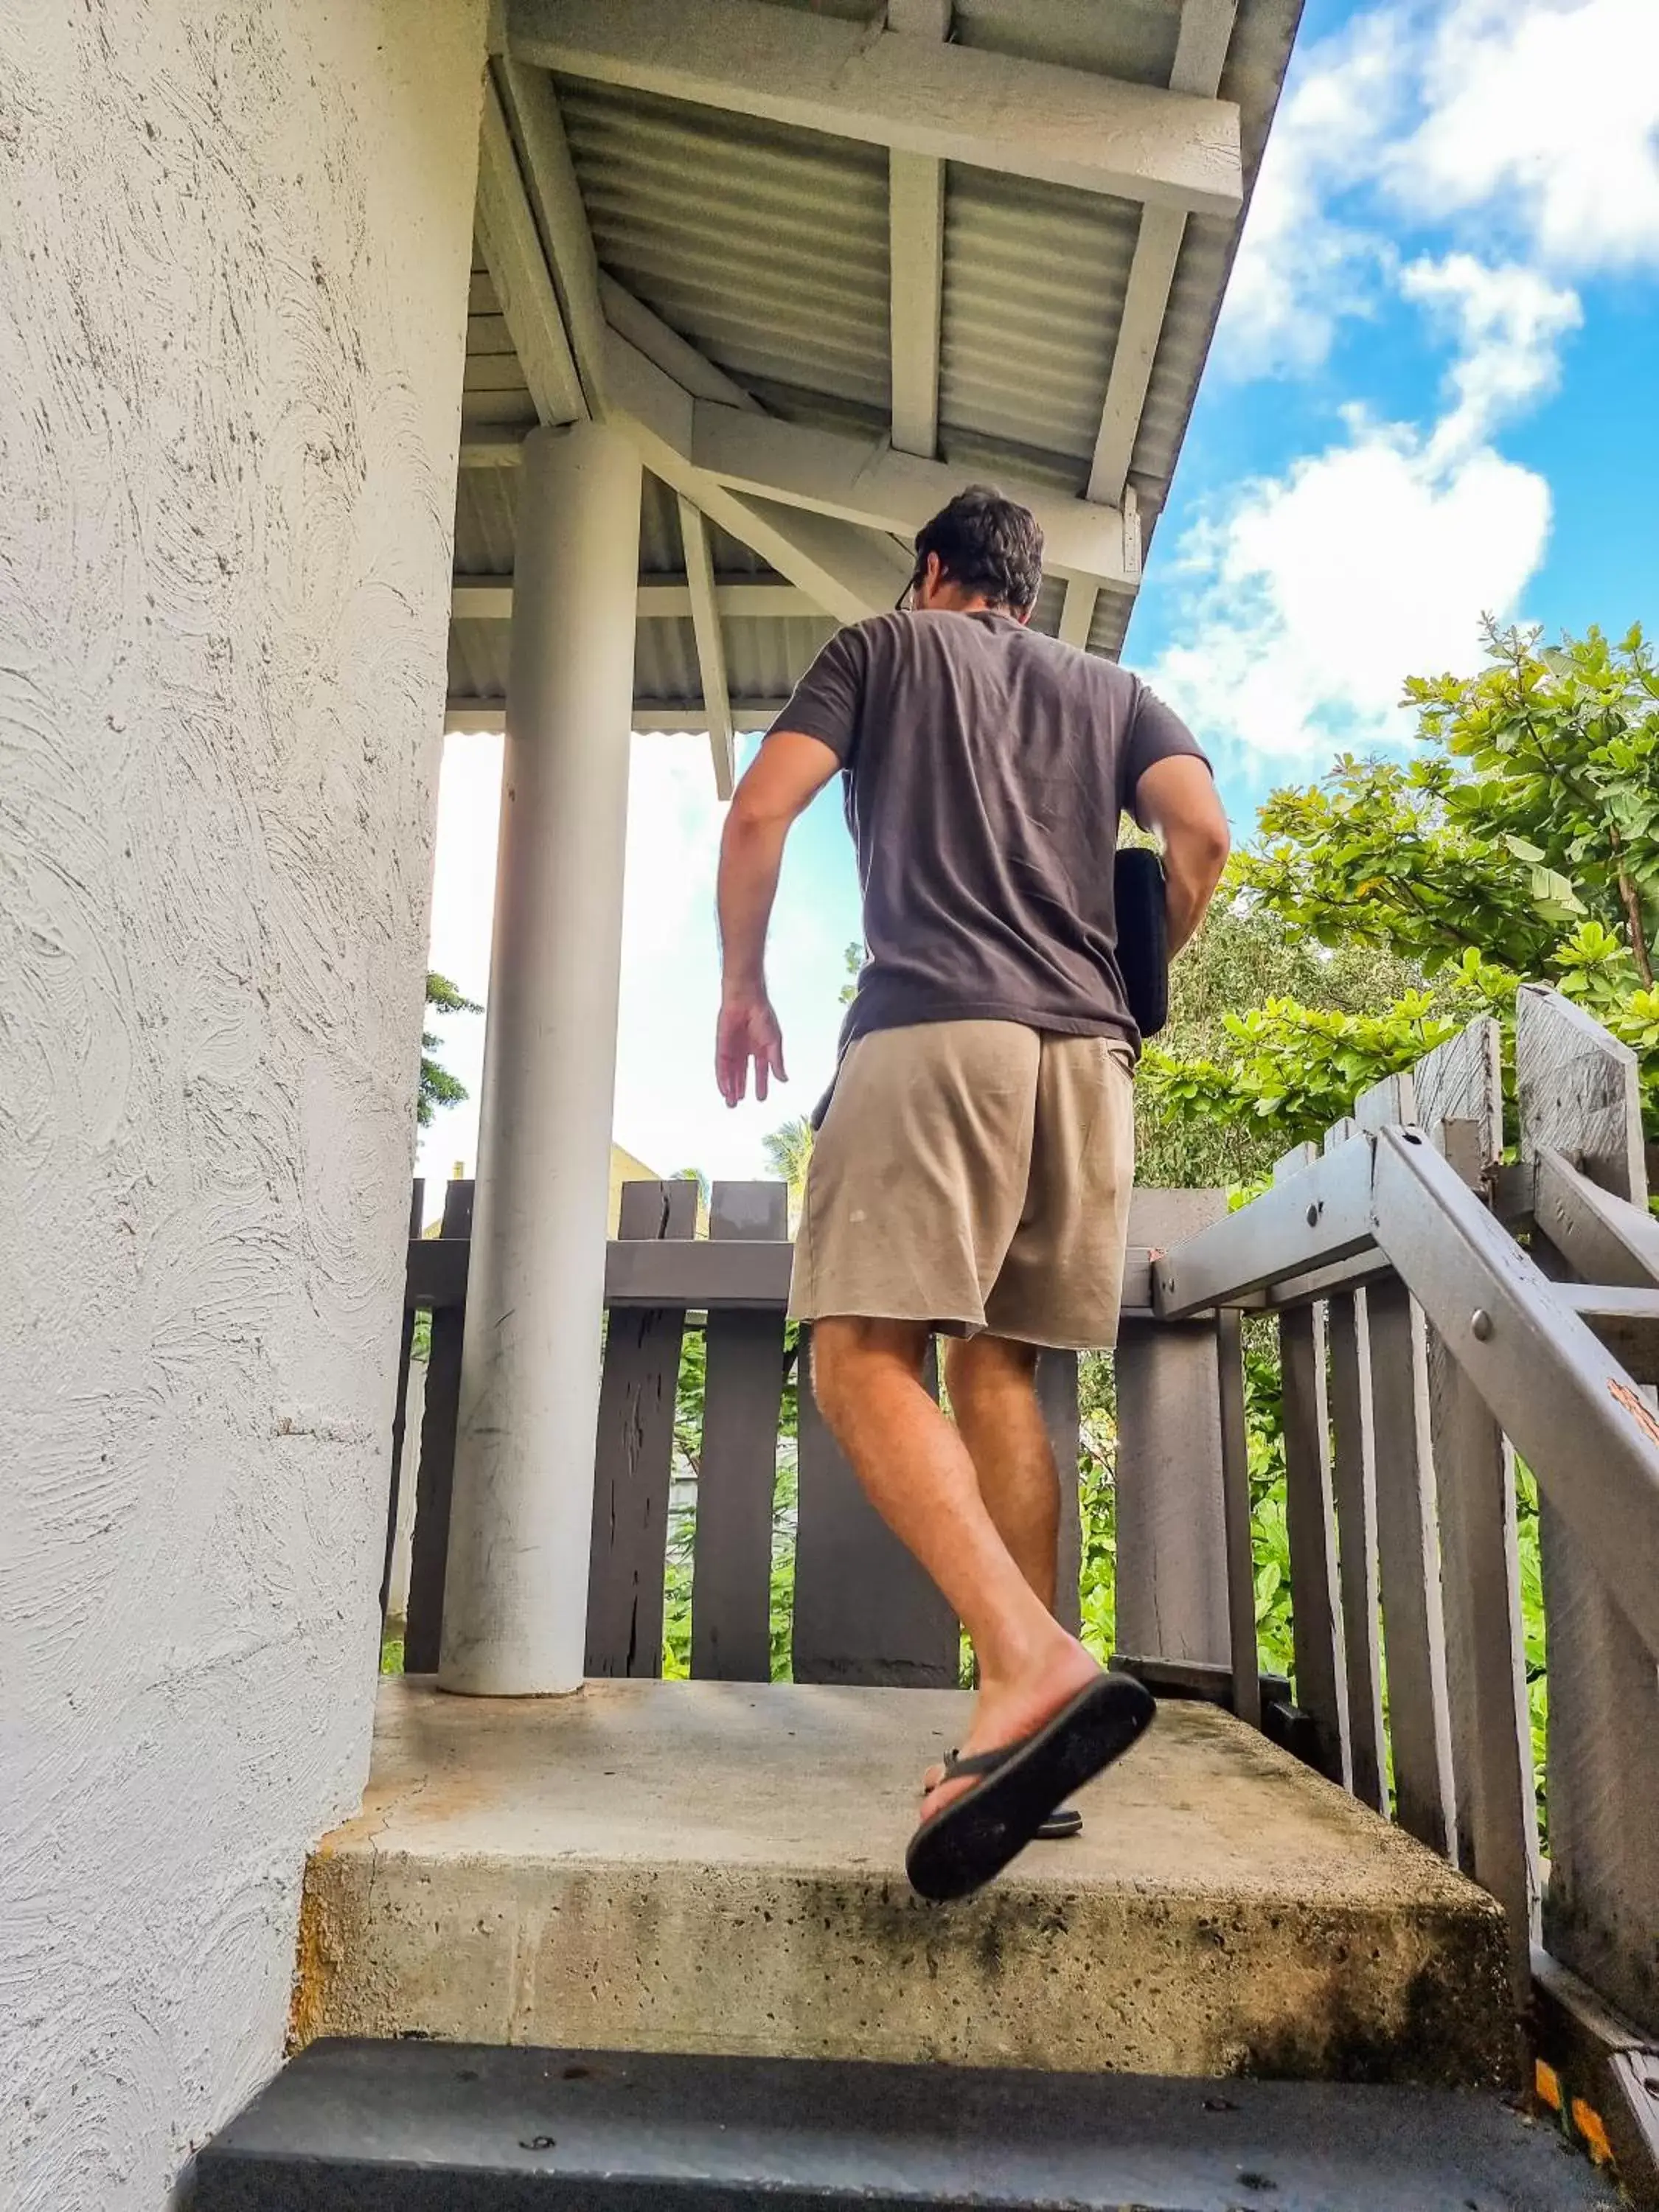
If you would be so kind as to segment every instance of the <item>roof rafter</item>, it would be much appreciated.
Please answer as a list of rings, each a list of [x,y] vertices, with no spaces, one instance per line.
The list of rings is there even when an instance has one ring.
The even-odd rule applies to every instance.
[[[1238,109],[1233,105],[905,34],[752,0],[511,0],[508,49],[520,58],[550,70],[921,155],[1161,205],[1224,216],[1236,215],[1243,197]]]
[[[582,418],[588,411],[504,112],[493,81],[487,76],[483,89],[477,200],[477,226],[480,243],[538,419],[546,424],[562,424]]]
[[[704,516],[697,507],[682,493],[678,501],[702,695],[718,797],[722,801],[731,799],[735,781],[735,760],[732,716],[722,629]]]
[[[714,577],[717,611],[726,619],[774,619],[813,617],[821,611],[807,594],[785,579],[746,575]],[[511,575],[456,575],[452,586],[452,615],[456,620],[510,620],[514,588]],[[640,619],[690,619],[693,614],[691,587],[684,574],[641,576],[637,590],[637,612]]]
[[[961,470],[896,452],[884,439],[877,442],[767,418],[755,418],[711,402],[693,402],[690,459],[699,471],[731,489],[909,538],[961,488]],[[1045,532],[1045,566],[1051,571],[1132,589],[1139,581],[1138,538],[1121,510],[1018,481],[999,471],[1001,490],[1031,508]]]
[[[892,443],[897,449],[931,459],[938,448],[940,332],[945,236],[945,163],[936,156],[892,149],[889,153],[890,412]],[[887,25],[892,33],[938,43],[949,36],[952,0],[888,0]]]
[[[696,735],[708,733],[708,717],[701,702],[647,699],[635,702],[630,726],[637,733],[671,732]],[[506,726],[506,702],[500,698],[451,695],[446,702],[444,732],[500,733]],[[742,698],[732,703],[732,716],[735,728],[741,732],[765,729],[787,703],[782,697]]]
[[[506,55],[493,65],[503,110],[524,153],[527,197],[537,224],[562,319],[590,412],[598,416],[604,411],[604,344],[606,325],[599,295],[599,269],[583,201],[566,137],[555,87],[547,73],[527,67]]]
[[[1088,496],[1110,503],[1122,498],[1186,227],[1186,212],[1176,207],[1148,205],[1143,209],[1089,478]],[[1213,95],[1221,79],[1237,0],[1184,0],[1171,78],[1172,90],[1188,94]]]
[[[696,410],[718,404],[699,400],[613,329],[607,346],[607,385],[615,416],[634,439],[646,466],[673,489],[694,500],[708,519],[760,555],[771,567],[805,592],[817,606],[842,623],[852,623],[891,605],[908,575],[908,562],[898,548],[832,516],[776,507],[769,501],[740,496],[692,459]],[[767,418],[728,405],[717,410],[752,433],[775,428]]]

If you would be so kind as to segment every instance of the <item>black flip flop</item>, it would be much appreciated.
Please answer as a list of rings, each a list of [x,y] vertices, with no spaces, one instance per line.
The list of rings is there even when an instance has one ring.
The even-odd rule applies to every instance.
[[[905,1868],[914,1889],[930,1901],[949,1901],[968,1895],[993,1878],[1022,1850],[1064,1799],[1125,1753],[1151,1724],[1157,1711],[1152,1697],[1139,1681],[1128,1674],[1103,1674],[1072,1698],[1039,1730],[994,1751],[945,1759],[946,1779],[976,1777],[976,1785],[921,1823],[910,1838]]]
[[[1084,1824],[1082,1814],[1074,1808],[1062,1807],[1049,1814],[1034,1832],[1032,1841],[1067,1841],[1074,1839],[1082,1833]],[[945,1756],[945,1766],[953,1769],[961,1754],[953,1747]]]

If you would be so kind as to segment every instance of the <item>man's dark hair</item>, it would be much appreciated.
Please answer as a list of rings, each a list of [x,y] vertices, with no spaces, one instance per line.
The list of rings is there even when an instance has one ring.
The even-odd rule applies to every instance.
[[[1042,583],[1043,535],[1032,512],[984,484],[969,485],[925,525],[915,540],[917,576],[924,572],[929,554],[938,556],[944,575],[957,586],[1021,614],[1034,604]]]

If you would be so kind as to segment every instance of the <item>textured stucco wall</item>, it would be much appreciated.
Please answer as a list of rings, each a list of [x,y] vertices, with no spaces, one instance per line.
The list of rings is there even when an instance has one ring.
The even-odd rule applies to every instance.
[[[367,1757],[402,1239],[406,1221],[483,24],[482,0],[10,0],[0,11],[0,2202],[11,2212],[158,2212],[182,2159],[280,2056],[305,1845],[356,1804]]]

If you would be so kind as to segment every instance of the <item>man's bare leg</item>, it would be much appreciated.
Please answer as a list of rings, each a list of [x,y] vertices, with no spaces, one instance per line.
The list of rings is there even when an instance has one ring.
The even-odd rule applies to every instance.
[[[1033,1591],[1051,1613],[1055,1601],[1060,1492],[1057,1466],[1035,1386],[1036,1348],[990,1334],[951,1340],[945,1357],[945,1378],[952,1410],[975,1469],[981,1497],[997,1529]]]
[[[928,1333],[923,1325],[842,1317],[818,1322],[813,1330],[813,1370],[817,1403],[872,1503],[948,1599],[972,1637],[981,1676],[973,1722],[962,1747],[968,1753],[1000,1747],[1038,1728],[1099,1673],[1094,1659],[1059,1625],[1025,1575],[988,1510],[967,1444],[929,1396],[920,1380]],[[944,1784],[933,1799],[936,1810],[971,1783]]]

